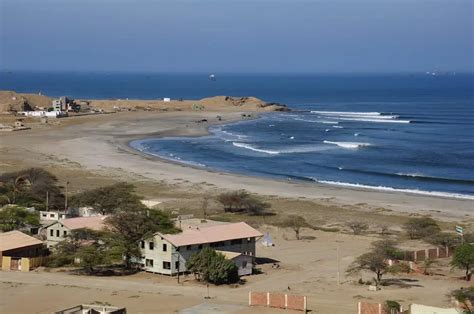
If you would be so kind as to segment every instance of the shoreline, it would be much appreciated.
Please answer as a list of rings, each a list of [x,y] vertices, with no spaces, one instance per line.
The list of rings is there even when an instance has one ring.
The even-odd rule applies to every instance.
[[[160,133],[154,134],[143,134],[144,137],[135,137],[126,142],[126,148],[142,156],[160,161],[192,168],[199,170],[209,171],[215,173],[233,175],[272,180],[280,182],[287,182],[283,177],[259,174],[252,175],[241,172],[234,172],[207,166],[203,164],[202,166],[195,162],[189,161],[180,161],[157,154],[150,153],[133,146],[132,142],[144,140],[172,138],[200,138],[212,135],[210,128],[219,125],[226,125],[244,122],[236,119],[232,121],[226,121],[222,123],[208,123],[205,134],[198,134],[187,136],[174,136],[170,135],[166,136]],[[337,181],[322,181],[311,179],[306,180],[292,177],[292,181],[298,184],[314,184],[315,186],[326,187],[331,186],[354,190],[355,191],[376,191],[390,193],[399,193],[418,196],[426,196],[446,199],[474,201],[474,195],[437,191],[430,191],[415,189],[398,188],[387,186],[374,186],[356,183],[352,183]],[[246,119],[246,121],[259,119],[263,116],[261,113],[250,119]]]
[[[269,197],[277,197],[285,199],[306,199],[340,207],[355,207],[364,205],[359,211],[383,209],[387,211],[404,215],[418,214],[435,216],[445,220],[471,219],[472,215],[472,201],[388,191],[368,190],[328,185],[311,182],[289,182],[285,180],[271,179],[224,172],[175,162],[152,156],[134,149],[127,144],[131,141],[148,137],[185,136],[204,136],[209,134],[209,126],[239,121],[244,111],[174,111],[172,112],[135,112],[117,113],[112,115],[69,118],[63,121],[60,126],[21,132],[5,132],[13,134],[2,134],[0,163],[7,165],[12,169],[31,166],[69,167],[74,166],[81,170],[91,171],[130,181],[134,180],[156,182],[164,182],[172,186],[178,184],[184,191],[190,187],[199,186],[199,189],[218,191],[247,189],[247,191]],[[195,121],[206,118],[209,122],[205,126]],[[221,115],[225,121],[218,121],[215,115]],[[24,156],[23,160],[18,161],[18,156]],[[262,112],[252,112],[254,116]],[[8,171],[6,166],[4,172]]]

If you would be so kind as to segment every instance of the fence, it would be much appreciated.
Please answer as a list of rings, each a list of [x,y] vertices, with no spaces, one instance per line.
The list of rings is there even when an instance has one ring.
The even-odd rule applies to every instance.
[[[268,307],[304,311],[306,314],[307,310],[307,300],[306,296],[289,295],[281,293],[259,292],[249,292],[249,306],[266,306]]]
[[[403,312],[403,309],[399,309],[402,311],[399,311],[394,309],[390,309],[384,304],[378,303],[358,302],[358,314],[397,314],[406,313],[408,312]]]
[[[14,270],[18,271],[27,272],[37,267],[44,265],[46,262],[48,257],[30,257],[32,258],[23,257],[19,258],[7,256],[2,256],[2,263],[1,263],[3,271],[10,271]]]
[[[454,252],[454,248],[451,248],[448,247],[444,248],[432,248],[423,250],[411,251],[405,251],[403,260],[407,261],[411,261],[415,262],[419,261],[423,261],[428,258],[433,259],[450,257],[452,256]]]

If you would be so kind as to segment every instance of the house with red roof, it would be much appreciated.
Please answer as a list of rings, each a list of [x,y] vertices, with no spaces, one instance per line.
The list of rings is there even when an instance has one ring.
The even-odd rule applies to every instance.
[[[251,274],[253,264],[256,254],[256,241],[264,235],[244,222],[239,223],[219,224],[206,227],[198,226],[189,226],[180,233],[176,234],[166,234],[156,233],[149,238],[142,240],[140,244],[143,256],[142,261],[143,269],[149,272],[170,275],[186,272],[186,262],[192,254],[196,253],[206,247],[210,247],[220,252],[229,259],[234,261],[238,267],[239,271],[239,275],[246,275]]]
[[[72,231],[82,229],[87,229],[99,231],[105,229],[105,220],[108,216],[92,216],[88,217],[82,217],[70,218],[57,221],[54,222],[45,228],[46,234],[46,243],[48,248],[51,247],[64,240]]]

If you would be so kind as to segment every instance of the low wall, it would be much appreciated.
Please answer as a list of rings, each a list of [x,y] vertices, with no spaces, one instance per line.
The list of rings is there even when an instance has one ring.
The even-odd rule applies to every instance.
[[[8,256],[2,256],[1,267],[2,271],[10,271],[14,270],[15,271],[28,272],[33,269],[38,267],[44,265],[47,259],[47,257],[34,257],[30,258],[22,257],[19,261],[19,269],[12,269],[12,257]]]
[[[454,252],[454,248],[450,248],[446,247],[447,248],[431,248],[423,250],[411,251],[405,251],[403,260],[416,262],[419,261],[423,261],[428,258],[433,259],[450,257],[452,256]]]
[[[275,308],[288,309],[302,311],[306,313],[307,309],[307,300],[306,296],[289,295],[281,293],[259,292],[249,292],[249,306],[265,306]]]

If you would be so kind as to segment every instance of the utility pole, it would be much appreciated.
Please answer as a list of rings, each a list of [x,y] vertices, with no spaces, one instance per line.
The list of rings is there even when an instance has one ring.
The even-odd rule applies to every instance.
[[[49,211],[49,193],[50,192],[46,191],[46,211]]]
[[[69,181],[66,181],[65,192],[65,208],[64,210],[66,214],[68,207],[68,189]]]
[[[339,286],[340,284],[340,266],[339,249],[339,245],[337,245],[337,280]]]

